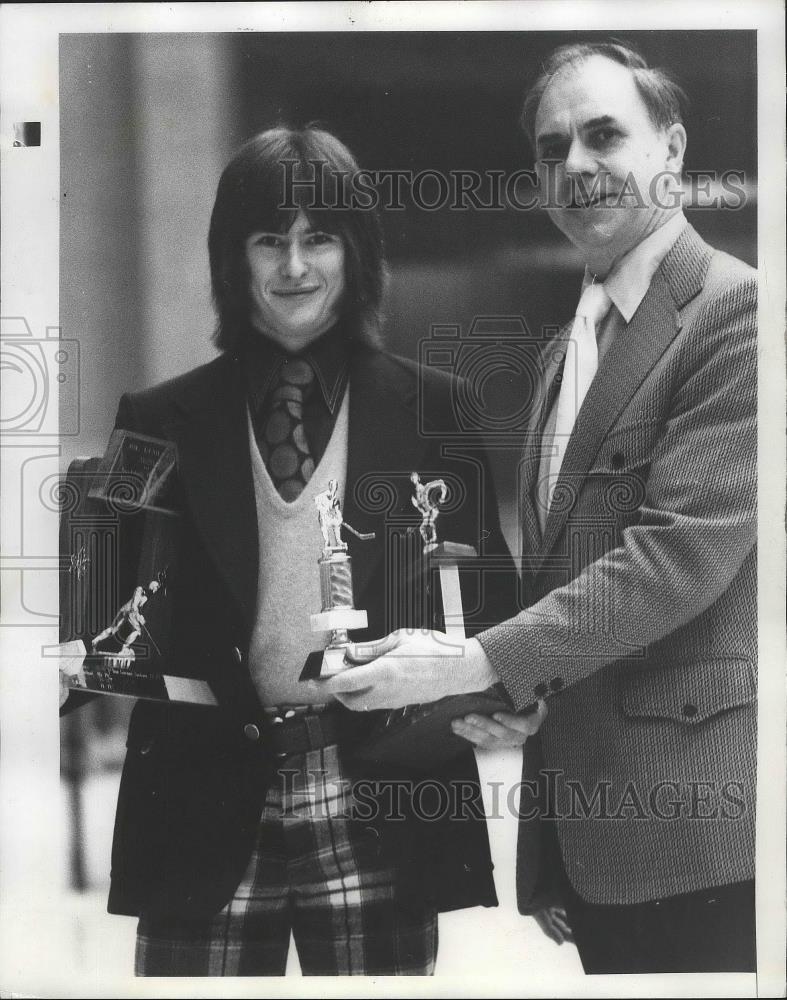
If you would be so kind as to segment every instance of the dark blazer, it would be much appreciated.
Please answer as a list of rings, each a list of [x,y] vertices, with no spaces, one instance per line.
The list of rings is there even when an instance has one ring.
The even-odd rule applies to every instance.
[[[565,869],[576,892],[593,903],[636,903],[754,877],[756,726],[756,405],[756,273],[740,261],[710,248],[689,225],[664,259],[635,315],[611,346],[588,393],[569,442],[542,540],[532,500],[524,499],[526,611],[479,637],[517,707],[548,695],[549,715],[532,750],[540,744],[554,794],[541,829],[555,828]],[[540,460],[540,432],[537,427],[525,455],[525,494],[529,494]],[[526,907],[538,873],[526,857],[520,858],[520,905]],[[524,824],[522,844],[533,844],[532,825]],[[554,380],[559,359],[548,361],[547,380]]]
[[[211,363],[147,391],[122,397],[116,426],[176,441],[183,516],[176,575],[168,586],[172,607],[172,658],[168,671],[207,679],[219,697],[219,709],[139,701],[133,710],[116,816],[109,911],[201,916],[214,914],[229,900],[248,863],[261,813],[272,755],[265,742],[265,720],[246,663],[255,610],[258,569],[257,523],[248,444],[245,395],[239,360],[224,354]],[[443,446],[451,437],[453,387],[447,378],[425,371],[420,380],[416,365],[369,349],[357,350],[351,365],[347,485],[343,516],[358,532],[377,532],[375,543],[350,543],[356,606],[369,612],[369,628],[353,638],[374,638],[403,623],[391,545],[395,532],[420,521],[411,504],[410,472],[446,478],[458,486],[455,505],[439,519],[443,537],[475,545],[483,556],[495,554],[505,569],[471,606],[473,631],[498,621],[513,597],[512,568],[500,530],[490,476],[482,451],[456,456]],[[403,887],[417,899],[432,899],[440,909],[496,904],[485,824],[482,817],[424,823],[375,821],[365,826],[369,849],[398,867]],[[348,739],[342,747],[350,773],[359,778],[407,778],[407,774],[354,760],[353,752],[380,714],[347,714]],[[472,783],[478,800],[477,771],[470,747],[437,777]],[[243,733],[249,722],[263,729],[263,739],[252,743]],[[315,571],[320,542],[315,515]]]

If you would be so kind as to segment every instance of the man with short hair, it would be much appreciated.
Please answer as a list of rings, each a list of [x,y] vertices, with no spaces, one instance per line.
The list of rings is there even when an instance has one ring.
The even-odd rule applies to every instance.
[[[527,749],[529,779],[523,790],[519,877],[520,907],[527,911],[548,890],[561,893],[586,972],[753,971],[756,720],[756,274],[748,265],[708,246],[682,216],[679,187],[686,140],[679,87],[623,44],[595,43],[561,47],[550,56],[525,102],[523,122],[534,143],[546,209],[585,260],[585,275],[574,322],[544,349],[544,403],[527,436],[521,465],[523,557],[527,610],[467,641],[463,656],[447,659],[444,637],[387,640],[355,657],[362,664],[326,684],[349,707],[392,705],[438,698],[501,681],[518,709],[547,698],[550,715]],[[491,739],[487,721],[456,721],[455,730],[475,742]]]

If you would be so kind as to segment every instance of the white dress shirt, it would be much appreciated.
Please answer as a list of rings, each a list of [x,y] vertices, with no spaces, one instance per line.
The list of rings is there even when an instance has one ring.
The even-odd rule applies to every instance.
[[[630,322],[645,296],[655,273],[687,223],[684,214],[679,211],[622,257],[603,280],[605,289],[613,304],[606,317],[597,328],[598,360],[600,368],[611,344]],[[544,426],[541,456],[536,486],[535,502],[542,535],[545,527],[549,505],[549,479],[550,461],[557,417],[558,399],[556,394]],[[582,285],[582,290],[597,277],[586,267]]]

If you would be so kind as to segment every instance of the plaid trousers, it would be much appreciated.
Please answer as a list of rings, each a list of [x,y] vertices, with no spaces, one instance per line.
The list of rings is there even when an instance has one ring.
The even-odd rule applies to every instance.
[[[217,915],[203,925],[192,922],[158,924],[141,916],[137,933],[135,973],[140,976],[257,976],[284,975],[291,929],[304,975],[432,975],[437,951],[437,915],[431,903],[415,909],[410,901],[404,906],[398,898],[395,870],[382,864],[359,839],[357,828],[350,818],[350,783],[343,777],[336,745],[289,757],[276,782],[269,788],[261,819],[259,836],[246,871],[232,898]]]

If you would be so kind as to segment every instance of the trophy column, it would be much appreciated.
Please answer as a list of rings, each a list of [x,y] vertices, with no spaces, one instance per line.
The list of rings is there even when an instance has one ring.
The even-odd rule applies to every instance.
[[[458,566],[458,560],[477,557],[477,553],[474,547],[458,543],[443,542],[436,545],[426,553],[426,558],[438,566],[443,609],[444,629],[447,635],[458,640],[464,640],[466,635]]]
[[[322,554],[318,561],[320,576],[321,598],[321,611],[310,616],[312,632],[331,631],[329,642],[324,651],[310,654],[299,679],[303,681],[332,676],[346,669],[345,652],[350,643],[348,630],[367,628],[368,622],[367,611],[354,609],[352,582],[352,561],[347,552],[347,544],[341,537],[342,528],[347,529],[362,541],[375,539],[374,533],[360,533],[344,522],[339,501],[337,480],[329,480],[328,488],[314,498],[324,544]]]
[[[348,630],[366,628],[368,624],[367,611],[354,609],[353,602],[351,567],[351,557],[344,552],[325,549],[319,562],[322,608],[320,612],[310,616],[312,632],[331,630],[330,642],[324,651],[319,676],[324,677],[331,676],[344,670],[347,665],[344,661],[345,650],[349,644]]]

